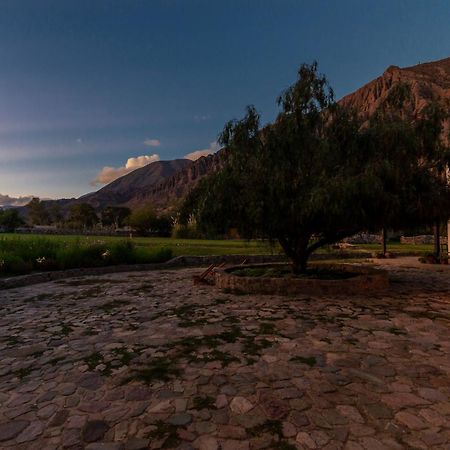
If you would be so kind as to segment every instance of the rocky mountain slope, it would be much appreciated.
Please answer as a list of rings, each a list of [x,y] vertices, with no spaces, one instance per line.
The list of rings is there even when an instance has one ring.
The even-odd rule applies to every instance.
[[[382,75],[358,89],[358,90],[342,98],[339,103],[352,107],[361,114],[363,118],[368,118],[380,107],[386,102],[388,96],[393,87],[399,83],[404,83],[410,86],[412,97],[407,106],[408,110],[406,112],[411,119],[419,117],[423,108],[431,102],[438,102],[450,109],[450,58],[446,58],[438,61],[426,63],[404,68],[393,66],[388,67]],[[448,130],[449,123],[447,122],[447,129]]]

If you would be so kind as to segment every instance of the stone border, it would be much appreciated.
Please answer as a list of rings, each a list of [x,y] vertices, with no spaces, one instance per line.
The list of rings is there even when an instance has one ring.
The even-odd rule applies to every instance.
[[[175,257],[165,263],[121,265],[87,268],[80,268],[58,271],[40,272],[0,279],[0,290],[9,289],[58,280],[82,276],[91,276],[115,273],[170,269],[180,267],[186,267],[205,266],[224,263],[229,264],[239,264],[246,260],[249,264],[287,262],[285,255],[219,255],[217,256],[181,256]],[[364,252],[347,253],[341,252],[337,254],[321,254],[313,255],[315,259],[344,258],[369,258],[372,254]]]
[[[389,288],[389,280],[387,271],[366,266],[358,266],[347,264],[335,264],[327,266],[342,270],[361,274],[348,279],[338,280],[297,279],[250,277],[237,276],[231,273],[242,266],[236,266],[229,268],[215,270],[215,283],[218,288],[245,293],[260,294],[291,295],[305,294],[310,295],[334,295],[365,294],[383,290]],[[260,267],[266,265],[264,264],[253,264],[245,268]]]

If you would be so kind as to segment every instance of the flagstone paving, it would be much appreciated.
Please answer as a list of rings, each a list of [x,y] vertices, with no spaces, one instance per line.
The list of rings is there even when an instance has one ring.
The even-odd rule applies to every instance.
[[[78,278],[0,292],[0,449],[45,449],[128,450],[168,448],[216,450],[264,449],[450,449],[450,271],[436,272],[391,266],[392,289],[383,295],[325,298],[309,296],[285,297],[234,295],[209,286],[192,285],[192,277],[200,269],[189,269]]]

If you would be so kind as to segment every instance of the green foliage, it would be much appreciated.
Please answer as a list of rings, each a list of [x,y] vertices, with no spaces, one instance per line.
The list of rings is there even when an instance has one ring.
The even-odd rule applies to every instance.
[[[70,206],[68,219],[67,222],[72,228],[76,228],[80,229],[85,228],[91,228],[98,223],[98,218],[96,213],[94,207],[89,204],[85,203],[77,203]]]
[[[20,226],[24,224],[23,220],[16,209],[8,209],[6,210],[0,210],[0,228],[4,228],[4,230],[9,231],[13,231]]]
[[[259,115],[254,107],[248,107],[244,119],[226,123],[219,142],[227,148],[229,157],[223,170],[205,179],[191,192],[181,210],[181,220],[193,215],[203,231],[221,233],[235,227],[241,236],[247,238],[265,238],[279,242],[287,256],[292,260],[294,272],[305,272],[309,255],[319,248],[365,230],[378,230],[383,227],[394,228],[407,224],[427,222],[436,211],[450,212],[449,192],[444,181],[433,174],[432,167],[446,164],[445,155],[437,144],[442,116],[438,113],[426,115],[418,124],[407,123],[392,107],[389,114],[378,114],[364,127],[354,112],[335,103],[332,92],[325,77],[317,72],[317,64],[300,66],[297,81],[277,99],[281,110],[275,122],[262,128]],[[407,91],[398,91],[391,103],[395,106],[408,100]]]
[[[151,263],[164,262],[172,258],[172,252],[170,248],[157,248],[151,249],[135,246],[132,242],[123,240],[99,241],[83,240],[79,239],[66,241],[54,239],[34,237],[18,237],[14,238],[0,238],[0,274],[17,274],[26,273],[36,270],[40,271],[86,267],[93,267],[122,264]]]
[[[133,210],[128,220],[129,225],[135,229],[139,233],[143,235],[149,233],[152,228],[157,220],[157,216],[155,211],[152,206],[146,206]]]
[[[131,215],[131,209],[124,207],[111,206],[107,206],[101,213],[101,219],[102,225],[107,226],[113,226],[116,228],[120,228],[124,225],[127,218]]]
[[[28,216],[29,222],[34,225],[48,225],[50,222],[50,217],[49,213],[46,208],[44,203],[39,198],[35,197],[26,205]]]

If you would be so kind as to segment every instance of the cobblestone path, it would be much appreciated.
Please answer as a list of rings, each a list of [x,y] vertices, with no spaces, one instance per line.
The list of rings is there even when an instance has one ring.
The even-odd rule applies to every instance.
[[[365,297],[337,298],[251,296],[230,294],[209,286],[193,286],[192,277],[199,269],[148,272],[73,279],[0,292],[0,449],[47,449],[130,450],[166,448],[218,450],[263,449],[450,449],[450,273],[391,267],[392,288],[389,294]]]

